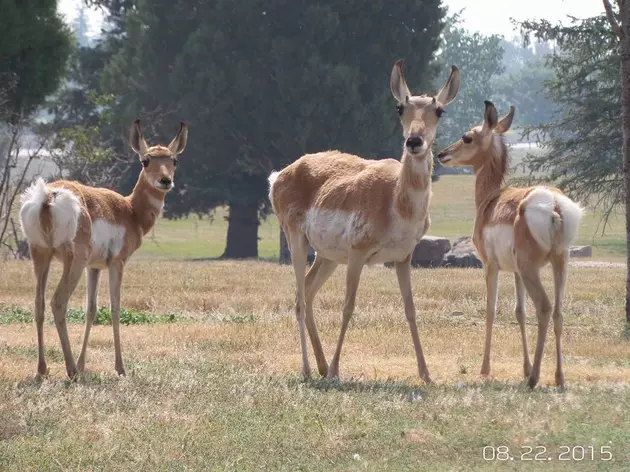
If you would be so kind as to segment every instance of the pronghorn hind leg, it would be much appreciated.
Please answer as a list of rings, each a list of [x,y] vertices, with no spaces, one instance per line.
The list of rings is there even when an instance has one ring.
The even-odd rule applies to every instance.
[[[338,264],[330,260],[323,258],[317,254],[313,265],[306,275],[305,287],[306,297],[306,326],[317,362],[319,374],[323,377],[327,376],[328,366],[322,346],[319,337],[313,314],[313,301],[317,293],[334,272]]]
[[[556,384],[559,388],[564,388],[565,383],[564,380],[562,346],[563,320],[562,310],[564,291],[566,285],[568,258],[569,256],[568,249],[559,253],[551,255],[551,261],[554,279],[554,288],[555,296],[553,313],[554,331],[556,343],[556,372],[555,376]]]
[[[96,314],[97,308],[98,286],[99,284],[101,269],[88,268],[86,271],[87,284],[86,307],[86,323],[82,348],[77,363],[77,367],[80,372],[84,370],[87,347],[91,328]]]
[[[296,298],[295,311],[299,332],[302,362],[302,375],[305,379],[311,376],[306,340],[305,315],[306,310],[305,297],[305,284],[308,248],[308,242],[306,236],[297,230],[293,230],[286,233],[289,246],[291,253],[291,258],[295,274],[296,282]]]
[[[525,296],[526,292],[524,283],[520,275],[516,272],[514,273],[515,291],[515,316],[519,324],[521,334],[523,349],[523,365],[524,377],[527,378],[530,376],[532,368],[529,355],[529,351],[526,328]]]
[[[491,372],[490,358],[491,354],[491,346],[493,326],[496,313],[497,298],[498,290],[498,267],[489,264],[484,266],[487,293],[486,306],[486,326],[484,354],[481,371],[481,376],[490,376]]]
[[[517,257],[520,274],[528,293],[532,299],[536,308],[536,312],[538,321],[538,334],[533,366],[529,377],[528,384],[533,389],[539,380],[542,360],[544,353],[544,348],[551,312],[551,305],[540,278],[540,268],[530,265],[528,255],[524,255],[522,259]]]
[[[55,321],[63,353],[68,377],[72,379],[77,375],[77,368],[73,357],[68,334],[66,315],[68,306],[68,302],[78,283],[83,273],[86,263],[85,257],[78,251],[75,251],[74,244],[67,244],[63,249],[63,262],[64,266],[62,276],[51,303]]]
[[[36,280],[35,313],[35,317],[38,341],[38,365],[37,369],[38,375],[43,376],[47,375],[48,371],[47,365],[45,360],[44,345],[44,336],[43,327],[45,311],[45,298],[46,286],[49,270],[53,255],[53,251],[49,249],[32,246],[30,248]]]
[[[417,361],[418,369],[420,377],[428,384],[432,383],[427,365],[423,353],[416,322],[416,312],[414,304],[411,283],[410,265],[411,255],[409,255],[404,261],[395,263],[396,271],[400,289],[404,305],[405,314],[411,334]]]
[[[339,375],[339,364],[342,347],[349,322],[353,314],[356,301],[356,295],[358,288],[361,274],[365,261],[365,256],[364,252],[358,251],[350,251],[348,259],[346,279],[346,292],[343,310],[342,324],[336,349],[334,354],[327,374],[327,378],[337,378]]]

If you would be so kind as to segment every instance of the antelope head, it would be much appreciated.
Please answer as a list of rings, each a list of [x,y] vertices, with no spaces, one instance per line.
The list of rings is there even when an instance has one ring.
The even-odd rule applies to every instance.
[[[460,86],[460,74],[458,68],[453,65],[448,80],[436,96],[413,96],[408,89],[403,73],[403,60],[398,60],[394,65],[391,75],[390,85],[393,96],[398,101],[397,108],[403,128],[404,144],[406,152],[413,156],[424,157],[430,149],[435,137],[438,122],[446,106],[451,103],[456,96]]]
[[[438,153],[438,158],[442,164],[449,166],[472,166],[475,168],[481,168],[487,159],[491,159],[494,154],[491,147],[495,145],[495,136],[501,135],[510,129],[514,116],[515,108],[511,105],[509,112],[503,117],[499,119],[495,105],[489,101],[485,101],[485,107],[483,123],[474,127],[465,133],[461,138]]]
[[[135,120],[130,131],[130,144],[132,149],[139,157],[143,167],[142,174],[148,183],[155,188],[165,193],[171,190],[174,186],[174,176],[178,160],[177,156],[183,152],[186,146],[188,130],[186,123],[182,121],[176,136],[168,146],[157,145],[149,147],[146,142],[140,128],[139,120]]]

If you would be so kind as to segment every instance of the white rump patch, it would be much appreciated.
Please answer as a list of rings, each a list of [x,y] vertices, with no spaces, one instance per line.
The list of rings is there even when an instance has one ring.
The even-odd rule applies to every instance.
[[[502,224],[491,226],[483,228],[484,247],[486,251],[488,259],[496,263],[501,270],[517,272],[515,257],[513,252],[514,248],[514,233],[512,225]]]
[[[126,231],[125,227],[114,224],[106,220],[99,219],[92,222],[92,235],[91,239],[92,251],[92,255],[91,260],[106,260],[118,256],[122,249],[124,243],[124,239]]]
[[[273,187],[276,180],[279,174],[279,172],[278,171],[274,171],[269,175],[268,179],[269,185],[269,199],[275,212],[275,207],[274,209],[273,206]]]
[[[578,234],[579,227],[584,210],[579,203],[574,202],[564,195],[554,195],[559,206],[563,225],[563,230],[561,242],[562,249],[569,249]]]
[[[533,237],[540,247],[545,251],[550,251],[552,246],[554,229],[560,229],[560,221],[554,221],[554,215],[558,216],[554,211],[555,200],[554,195],[551,191],[543,187],[538,187],[525,198],[525,212],[524,214],[527,225]]]
[[[525,219],[533,237],[541,248],[546,251],[550,251],[553,245],[559,243],[562,250],[568,249],[576,236],[583,211],[579,204],[575,203],[566,196],[555,193],[544,187],[536,187],[527,197],[525,201]],[[559,241],[553,237],[558,232],[562,232]],[[560,210],[559,215],[554,209],[557,203]]]
[[[65,243],[74,241],[78,227],[78,221],[81,211],[81,205],[79,199],[71,190],[64,188],[49,188],[42,178],[38,178],[21,196],[20,220],[23,232],[31,245],[56,248]],[[52,220],[52,228],[50,235],[45,234],[41,225],[41,211],[44,204],[49,197]]]

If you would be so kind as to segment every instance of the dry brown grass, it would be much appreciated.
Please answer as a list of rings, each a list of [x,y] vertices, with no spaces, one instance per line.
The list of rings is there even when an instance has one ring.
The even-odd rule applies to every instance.
[[[125,357],[142,361],[162,356],[176,355],[178,349],[194,342],[219,342],[230,346],[225,354],[235,362],[260,366],[274,373],[296,372],[299,367],[299,352],[293,308],[293,275],[290,267],[255,262],[171,263],[140,262],[130,264],[125,278],[122,301],[123,306],[157,314],[176,312],[190,318],[190,323],[167,324],[124,327],[122,335]],[[475,378],[482,354],[485,296],[482,272],[478,270],[413,270],[413,279],[421,336],[432,373],[439,382],[469,381]],[[565,306],[565,344],[567,382],[583,380],[630,381],[630,344],[622,338],[623,269],[581,269],[571,270]],[[394,273],[390,269],[375,267],[365,270],[359,291],[357,312],[353,319],[342,358],[342,376],[372,379],[416,377],[413,352]],[[493,366],[496,377],[503,380],[519,380],[521,367],[520,337],[513,314],[512,276],[503,273],[499,298],[499,311],[493,347]],[[315,308],[316,317],[326,352],[333,353],[340,323],[340,308],[343,300],[344,270],[340,268],[317,296]],[[14,262],[5,264],[0,284],[3,302],[32,309],[34,285],[28,262]],[[97,326],[94,332],[89,365],[108,370],[112,348],[110,326]],[[16,324],[4,326],[2,337],[9,347],[34,347],[34,327]],[[24,371],[12,360],[4,359],[0,375],[17,379],[33,368],[33,356],[21,356],[18,365],[25,362]],[[553,334],[550,330],[550,334],[542,384],[553,382]],[[529,337],[532,348],[536,335],[536,318],[532,306],[528,305]],[[81,284],[70,303],[77,308],[82,307],[85,287]],[[73,345],[79,347],[83,326],[71,325]],[[57,347],[57,336],[53,325],[47,327],[48,345]],[[101,303],[107,304],[107,284],[105,276],[100,295]],[[54,289],[60,271],[57,265],[49,281]],[[50,364],[53,371],[63,372],[61,363]],[[545,272],[545,284],[551,289],[550,273]],[[463,316],[452,315],[456,311],[464,312]]]
[[[129,263],[123,285],[122,306],[158,314],[176,313],[185,318],[179,322],[122,327],[122,343],[128,378],[115,378],[111,326],[95,326],[91,340],[85,376],[75,384],[67,384],[56,331],[50,322],[46,326],[50,377],[40,384],[34,381],[37,351],[34,325],[27,323],[0,324],[0,452],[0,467],[18,465],[20,470],[108,470],[291,469],[390,469],[432,464],[431,470],[471,470],[502,465],[481,461],[481,447],[486,444],[583,444],[608,440],[627,441],[630,397],[630,343],[623,335],[624,269],[571,268],[565,307],[565,371],[569,392],[559,396],[553,393],[553,331],[549,334],[540,387],[533,393],[522,387],[520,335],[513,314],[512,277],[502,273],[492,359],[496,383],[478,378],[483,348],[485,289],[481,270],[413,270],[412,275],[421,335],[428,366],[437,386],[426,389],[418,379],[411,342],[393,269],[366,268],[358,294],[357,311],[348,332],[341,361],[341,382],[300,383],[296,377],[300,364],[297,329],[293,313],[294,287],[292,268],[264,262],[151,262],[142,260]],[[326,353],[332,355],[340,324],[345,270],[341,267],[316,297],[315,314]],[[29,262],[10,262],[0,268],[0,302],[32,309],[34,285]],[[536,321],[531,304],[527,305],[530,346],[535,344]],[[74,352],[78,351],[84,326],[69,325]],[[616,460],[630,459],[629,450],[614,442]],[[85,287],[82,282],[70,304],[82,307]],[[56,264],[50,278],[48,300],[60,273]],[[107,303],[107,282],[104,276],[100,300]],[[551,287],[550,272],[544,272],[544,283]],[[580,425],[593,423],[590,434]]]

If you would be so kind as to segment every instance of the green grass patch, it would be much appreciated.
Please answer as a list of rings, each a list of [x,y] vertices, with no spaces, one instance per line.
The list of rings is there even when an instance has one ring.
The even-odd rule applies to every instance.
[[[124,325],[151,324],[155,323],[174,322],[179,319],[178,315],[173,313],[161,315],[156,315],[132,309],[121,308],[120,313],[120,322]],[[0,304],[0,324],[19,323],[30,323],[34,321],[34,317],[33,313],[19,306]],[[98,309],[94,321],[94,325],[111,325],[111,313],[108,307],[102,306]],[[80,324],[85,323],[86,312],[82,309],[70,308],[67,313],[67,322]],[[49,320],[52,324],[55,320]]]

